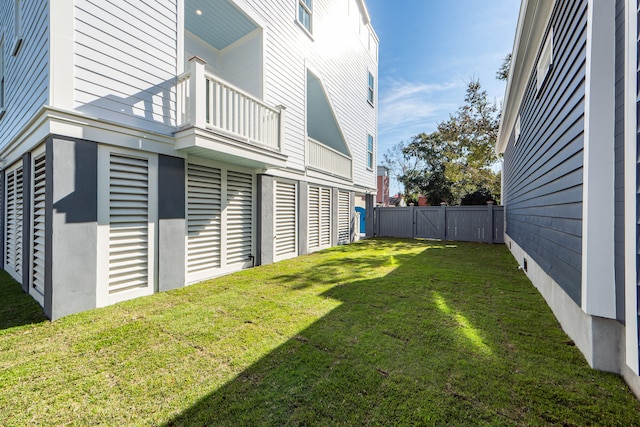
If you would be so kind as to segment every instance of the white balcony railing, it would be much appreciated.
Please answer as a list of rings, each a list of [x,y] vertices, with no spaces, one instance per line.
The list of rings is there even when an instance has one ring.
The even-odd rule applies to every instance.
[[[352,161],[350,157],[331,148],[320,142],[308,137],[306,149],[307,157],[307,166],[338,176],[350,179],[352,178]]]
[[[229,137],[251,143],[265,146],[280,152],[283,114],[284,107],[271,107],[260,100],[214,75],[206,72],[204,68],[205,62],[199,58],[195,57],[190,60],[192,69],[178,77],[177,92],[178,107],[177,116],[179,127],[195,127],[206,128]]]

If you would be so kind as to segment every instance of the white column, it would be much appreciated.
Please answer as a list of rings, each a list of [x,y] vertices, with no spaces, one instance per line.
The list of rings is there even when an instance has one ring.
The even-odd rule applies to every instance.
[[[615,0],[589,0],[588,6],[586,68],[585,92],[583,186],[582,285],[582,309],[588,314],[608,318],[616,318],[615,276],[614,269],[614,186],[615,167],[614,144],[615,102]]]
[[[206,88],[205,67],[206,61],[194,55],[189,61],[191,65],[189,101],[190,115],[190,125],[194,127],[204,128],[206,124]]]
[[[285,130],[284,128],[285,124],[285,117],[286,107],[282,105],[278,105],[276,108],[279,112],[279,119],[277,137],[278,139],[276,147],[280,152],[284,152],[284,148],[283,146],[284,142]]]

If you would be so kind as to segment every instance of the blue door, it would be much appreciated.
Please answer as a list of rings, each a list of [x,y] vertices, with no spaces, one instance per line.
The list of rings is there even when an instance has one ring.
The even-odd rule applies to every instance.
[[[360,217],[360,233],[364,233],[366,232],[366,228],[365,215],[366,211],[365,208],[360,207],[356,207],[355,210],[359,213]]]

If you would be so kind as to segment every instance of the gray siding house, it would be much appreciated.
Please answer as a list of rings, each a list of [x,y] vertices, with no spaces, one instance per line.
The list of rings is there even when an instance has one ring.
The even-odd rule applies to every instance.
[[[350,241],[356,194],[372,204],[376,186],[377,98],[378,42],[363,0],[3,0],[0,4],[0,243],[3,250],[0,265],[55,319],[68,314],[179,287],[255,265],[270,263]]]
[[[503,155],[503,201],[505,208],[505,242],[528,276],[544,297],[565,330],[594,368],[621,374],[640,397],[638,262],[639,258],[638,201],[638,80],[638,2],[626,0],[522,0],[499,134],[496,150]]]

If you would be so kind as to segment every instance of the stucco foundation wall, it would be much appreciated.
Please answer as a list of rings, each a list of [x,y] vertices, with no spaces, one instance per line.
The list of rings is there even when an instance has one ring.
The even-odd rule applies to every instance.
[[[74,313],[90,309],[96,307],[97,247],[97,144],[89,141],[52,137],[46,143],[46,172],[47,176],[45,226],[46,230],[45,251],[45,313],[53,320]]]
[[[522,269],[526,260],[527,267],[526,275],[544,298],[563,329],[583,354],[591,368],[616,373],[621,373],[622,359],[624,352],[624,326],[617,321],[586,314],[562,288],[559,284],[552,279],[509,235],[505,235],[505,243]]]
[[[158,291],[165,291],[185,286],[185,263],[186,245],[185,236],[186,232],[185,199],[186,195],[185,180],[185,161],[181,158],[159,155],[158,162],[158,181],[159,185],[158,200]]]

